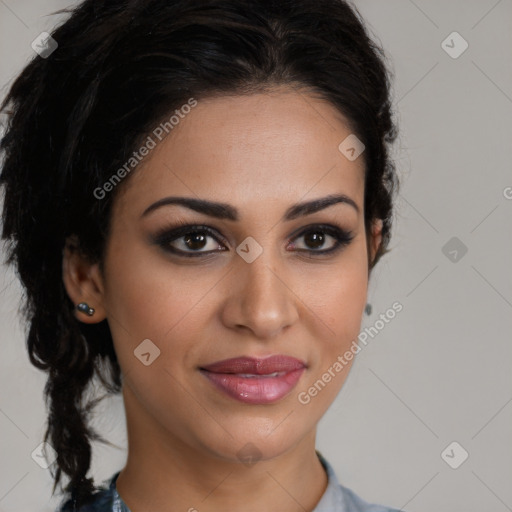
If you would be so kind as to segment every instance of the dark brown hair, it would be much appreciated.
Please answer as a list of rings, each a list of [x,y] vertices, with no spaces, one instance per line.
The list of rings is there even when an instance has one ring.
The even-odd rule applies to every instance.
[[[31,364],[49,373],[45,391],[49,414],[45,438],[57,452],[53,493],[64,474],[70,478],[67,488],[80,503],[89,499],[95,488],[93,479],[86,477],[91,464],[91,440],[103,440],[89,426],[90,413],[100,397],[85,402],[86,390],[96,375],[109,394],[121,390],[120,371],[107,321],[89,326],[76,320],[62,280],[62,252],[68,237],[75,234],[81,252],[101,263],[109,231],[111,207],[120,187],[100,200],[93,193],[120,168],[151,130],[192,97],[198,100],[217,94],[250,94],[280,85],[306,88],[332,104],[349,120],[352,130],[365,145],[365,224],[368,236],[372,220],[383,219],[383,241],[369,271],[388,250],[392,221],[393,195],[399,185],[394,166],[388,155],[388,147],[398,135],[391,111],[390,76],[383,51],[371,38],[357,9],[344,0],[87,0],[68,12],[72,15],[50,34],[59,45],[47,58],[36,55],[15,80],[1,107],[8,121],[0,146],[4,159],[0,179],[4,194],[2,238],[7,241],[7,262],[14,264],[26,292],[23,311],[29,326],[27,342]]]

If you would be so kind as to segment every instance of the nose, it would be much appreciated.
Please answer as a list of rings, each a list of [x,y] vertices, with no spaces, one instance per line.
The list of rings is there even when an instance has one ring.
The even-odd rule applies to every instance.
[[[297,306],[299,299],[293,292],[291,283],[288,283],[283,268],[277,261],[277,257],[273,257],[264,252],[250,264],[240,258],[233,264],[237,267],[230,273],[227,296],[222,312],[222,321],[227,328],[249,332],[253,337],[263,340],[276,337],[284,330],[296,322],[299,317],[299,312]]]

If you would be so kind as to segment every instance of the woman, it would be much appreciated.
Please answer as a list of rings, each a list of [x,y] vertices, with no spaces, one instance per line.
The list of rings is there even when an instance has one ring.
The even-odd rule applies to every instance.
[[[245,1],[86,0],[40,45],[42,49],[16,80],[1,108],[11,117],[1,145],[5,155],[1,178],[5,193],[3,239],[10,241],[9,262],[15,264],[25,290],[30,362],[48,373],[49,416],[45,440],[56,452],[54,493],[64,474],[69,480],[61,511],[353,511],[391,511],[368,503],[338,481],[326,458],[315,450],[316,426],[343,385],[353,360],[338,358],[356,346],[371,270],[387,250],[391,229],[393,194],[398,183],[387,147],[397,138],[390,107],[389,80],[381,49],[370,39],[357,10],[341,0]],[[102,488],[86,477],[91,462],[91,441],[99,438],[88,424],[95,400],[86,401],[87,390],[96,375],[108,393],[122,392],[127,421],[128,453],[126,465]]]

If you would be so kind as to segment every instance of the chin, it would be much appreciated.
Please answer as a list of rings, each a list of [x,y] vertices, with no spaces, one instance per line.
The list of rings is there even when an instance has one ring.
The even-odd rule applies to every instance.
[[[241,420],[227,421],[224,425],[230,425],[225,430],[220,427],[215,431],[221,435],[214,438],[210,437],[213,432],[210,426],[208,439],[203,438],[201,441],[203,448],[214,456],[227,462],[250,464],[260,461],[270,460],[280,456],[293,449],[299,442],[311,433],[306,430],[305,419],[301,423],[294,413],[286,412],[280,414],[278,422],[262,415],[257,417],[252,415]]]

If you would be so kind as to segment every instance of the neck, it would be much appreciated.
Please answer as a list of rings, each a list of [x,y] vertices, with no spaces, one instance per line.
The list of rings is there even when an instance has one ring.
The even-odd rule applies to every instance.
[[[126,412],[128,440],[128,459],[116,482],[117,491],[132,512],[155,510],[166,512],[181,510],[192,512],[236,511],[253,512],[303,512],[313,510],[327,488],[327,475],[315,452],[315,441],[316,429],[312,431],[293,447],[279,456],[249,464],[223,459],[206,448],[185,443],[151,421],[148,414],[134,398],[129,389],[124,385],[123,390]]]

